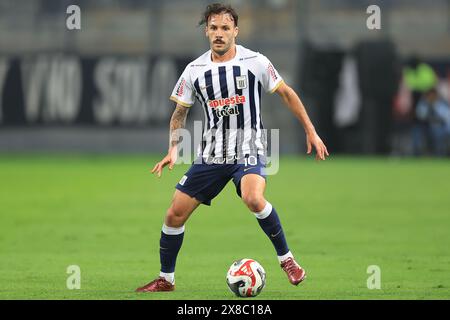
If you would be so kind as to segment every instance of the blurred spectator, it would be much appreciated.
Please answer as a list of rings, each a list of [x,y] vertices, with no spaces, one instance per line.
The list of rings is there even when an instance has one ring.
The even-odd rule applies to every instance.
[[[411,106],[412,132],[413,154],[417,156],[424,152],[425,141],[429,141],[428,128],[428,122],[419,118],[418,115],[417,109],[419,101],[423,96],[427,92],[434,88],[437,83],[437,76],[431,66],[424,62],[417,56],[414,55],[409,58],[403,72],[403,80],[406,87],[411,93]]]
[[[415,109],[419,100],[424,93],[430,90],[436,86],[438,78],[431,66],[424,62],[417,56],[413,55],[408,61],[403,73],[406,86],[410,89],[412,93],[412,97],[413,109]]]
[[[413,127],[413,142],[415,155],[421,154],[424,150],[425,144],[427,145],[427,149],[432,151],[433,155],[440,156],[445,156],[447,151],[448,141],[450,137],[450,107],[444,99],[440,98],[436,89],[434,88],[425,93],[422,98],[418,102],[415,115],[418,120]]]

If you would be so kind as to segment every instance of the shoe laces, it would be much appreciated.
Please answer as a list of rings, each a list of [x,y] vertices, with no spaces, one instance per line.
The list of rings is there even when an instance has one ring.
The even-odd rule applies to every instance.
[[[159,283],[164,283],[168,281],[164,278],[164,277],[160,277],[154,282]]]
[[[290,273],[294,271],[294,270],[298,268],[296,263],[295,262],[292,258],[288,258],[284,263],[284,269]]]
[[[163,283],[163,282],[165,279],[161,277],[158,278],[148,283],[146,286],[154,285],[158,285],[159,283]]]

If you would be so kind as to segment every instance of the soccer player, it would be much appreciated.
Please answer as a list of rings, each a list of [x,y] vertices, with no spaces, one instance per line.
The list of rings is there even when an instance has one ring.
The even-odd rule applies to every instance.
[[[271,241],[276,251],[281,268],[286,272],[289,282],[297,286],[305,277],[305,272],[296,261],[288,246],[277,211],[264,197],[265,182],[265,161],[266,143],[261,116],[261,91],[277,93],[305,128],[308,155],[315,147],[317,160],[323,160],[329,155],[326,147],[316,132],[301,101],[295,91],[286,84],[269,60],[263,55],[235,43],[238,32],[238,16],[231,6],[219,4],[207,5],[201,24],[205,24],[205,32],[210,44],[210,50],[205,53],[188,65],[179,79],[170,98],[177,104],[170,122],[170,143],[168,153],[151,171],[160,177],[165,166],[172,169],[177,159],[179,137],[177,129],[184,128],[185,122],[189,109],[197,99],[204,109],[205,117],[203,136],[199,149],[198,158],[178,183],[170,206],[166,214],[162,229],[160,241],[160,256],[161,268],[159,277],[135,291],[147,292],[173,291],[175,287],[175,266],[178,253],[182,245],[186,222],[194,210],[201,204],[210,205],[213,198],[218,195],[232,178],[238,194],[256,218],[260,226]]]

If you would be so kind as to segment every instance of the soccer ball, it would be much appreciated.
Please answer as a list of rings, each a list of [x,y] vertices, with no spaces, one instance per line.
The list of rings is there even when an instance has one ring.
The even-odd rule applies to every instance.
[[[236,296],[241,297],[255,297],[261,292],[265,285],[266,281],[266,274],[264,268],[255,260],[246,258],[235,261],[233,263],[228,270],[226,278],[226,281],[229,288]]]

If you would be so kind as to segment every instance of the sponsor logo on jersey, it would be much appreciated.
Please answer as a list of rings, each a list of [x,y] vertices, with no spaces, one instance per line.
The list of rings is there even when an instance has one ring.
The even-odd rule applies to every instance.
[[[275,70],[272,64],[270,62],[268,66],[268,71],[270,76],[274,82],[279,78],[277,76]]]
[[[259,57],[256,55],[253,56],[241,58],[240,57],[239,61],[249,60],[247,59],[253,59]]]
[[[186,80],[183,78],[181,78],[180,83],[177,89],[176,94],[178,97],[182,97],[184,91],[185,83],[186,85]]]
[[[239,113],[237,105],[233,105],[231,106],[223,106],[225,107],[215,109],[215,111],[216,115],[220,118],[221,117],[240,114]]]
[[[246,102],[246,100],[245,96],[241,96],[237,95],[232,97],[219,99],[214,100],[210,100],[208,103],[209,107],[214,108],[222,107],[232,105],[238,104],[242,104]]]

